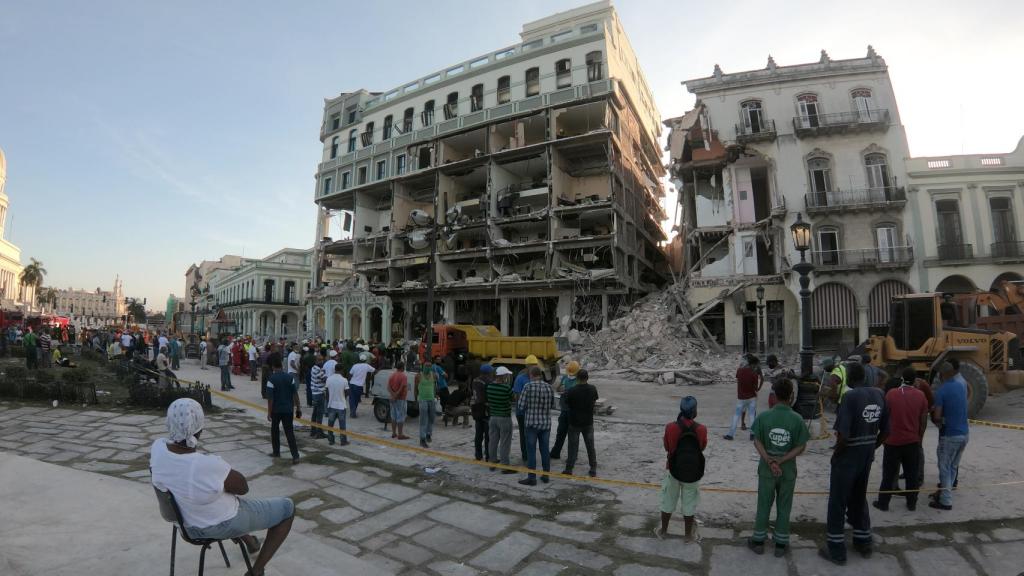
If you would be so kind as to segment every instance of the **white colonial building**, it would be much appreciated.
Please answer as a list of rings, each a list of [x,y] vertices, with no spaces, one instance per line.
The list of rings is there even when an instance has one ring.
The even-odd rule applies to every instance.
[[[70,288],[57,290],[56,306],[55,310],[57,314],[69,317],[74,324],[81,326],[99,326],[121,321],[123,316],[126,312],[126,304],[122,281],[116,277],[112,290],[107,291],[97,288],[93,291],[83,290]]]
[[[1024,137],[1012,152],[911,158],[907,163],[909,211],[908,226],[922,265],[916,269],[915,283],[921,290],[959,293],[1000,289],[1003,280],[1024,280],[1024,242],[1021,235],[1024,230]]]
[[[716,65],[712,76],[685,81],[686,88],[698,98],[694,110],[664,123],[672,129],[670,144],[673,180],[680,192],[682,230],[686,235],[688,297],[706,325],[724,344],[753,350],[759,340],[757,287],[764,287],[764,336],[769,352],[799,346],[798,277],[790,268],[800,260],[788,232],[798,213],[813,226],[813,243],[807,257],[813,262],[812,295],[814,343],[819,349],[848,349],[888,323],[888,296],[912,290],[907,275],[919,257],[904,219],[906,206],[904,159],[908,156],[905,134],[884,60],[869,47],[866,57],[833,61],[823,50],[818,62],[779,67],[770,56],[764,69],[725,73]]]
[[[0,303],[3,309],[18,309],[24,312],[32,311],[36,307],[34,286],[23,286],[20,281],[20,275],[23,269],[20,248],[8,240],[6,234],[7,230],[9,199],[5,192],[6,176],[6,158],[2,149],[0,149]]]

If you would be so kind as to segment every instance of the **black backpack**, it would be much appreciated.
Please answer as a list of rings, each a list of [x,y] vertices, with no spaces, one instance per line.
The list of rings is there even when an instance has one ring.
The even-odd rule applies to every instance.
[[[700,447],[700,442],[696,432],[696,423],[684,427],[678,420],[675,424],[680,428],[681,432],[675,451],[669,456],[669,470],[671,475],[680,482],[689,483],[697,482],[703,477],[705,469],[705,458]]]

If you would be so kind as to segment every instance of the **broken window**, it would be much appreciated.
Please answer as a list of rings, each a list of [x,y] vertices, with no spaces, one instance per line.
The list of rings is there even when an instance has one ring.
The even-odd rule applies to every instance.
[[[508,103],[510,99],[510,76],[506,76],[499,77],[497,85],[497,105]]]
[[[403,117],[403,122],[401,130],[402,134],[409,133],[413,128],[413,123],[414,109],[410,107],[410,108],[405,109]]]
[[[429,100],[424,103],[424,108],[421,114],[421,122],[423,127],[426,127],[432,125],[434,117],[434,100]]]
[[[819,229],[818,234],[819,261],[821,265],[839,265],[839,236],[838,229],[831,227]]]
[[[528,97],[538,95],[540,92],[539,68],[535,67],[528,69],[525,73],[526,95]]]
[[[817,96],[814,94],[803,94],[797,97],[801,128],[815,128],[819,126],[819,115],[820,111]]]
[[[600,80],[603,78],[603,56],[601,51],[594,51],[586,54],[586,63],[589,82]]]
[[[762,132],[764,128],[762,104],[760,100],[751,100],[741,103],[741,115],[745,134],[756,134]]]
[[[572,86],[571,69],[571,59],[563,59],[556,62],[555,66],[556,82],[556,88],[564,88]]]
[[[371,145],[373,141],[374,122],[368,122],[365,127],[365,130],[361,136],[362,145],[365,147]]]
[[[471,112],[475,112],[481,110],[483,107],[483,84],[475,84],[471,90]]]
[[[358,130],[353,128],[349,133],[348,143],[348,147],[347,149],[350,153],[356,151],[356,145]]]
[[[336,136],[332,138],[330,152],[330,158],[332,159],[336,158],[338,150],[340,137]]]
[[[382,140],[387,140],[392,137],[393,119],[393,115],[387,115],[384,119],[382,127]]]
[[[828,158],[820,157],[815,157],[808,160],[808,167],[810,179],[811,190],[814,206],[823,206],[827,205],[827,193],[831,191],[831,179],[830,162]]]
[[[454,118],[458,116],[458,92],[452,92],[448,94],[446,103],[444,109],[444,115],[446,120]]]

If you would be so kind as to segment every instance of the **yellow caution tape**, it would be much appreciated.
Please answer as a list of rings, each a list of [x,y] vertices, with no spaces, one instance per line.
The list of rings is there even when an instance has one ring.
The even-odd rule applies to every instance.
[[[1024,425],[1000,423],[973,419],[967,420],[970,424],[990,427],[1020,431],[1024,431]]]
[[[329,431],[359,440],[408,452],[417,453],[463,464],[514,471],[525,474],[537,474],[554,478],[579,482],[653,490],[660,490],[662,485],[655,483],[623,480],[608,478],[570,475],[484,461],[431,449],[403,443],[329,426],[302,418],[293,419],[302,424],[325,431]],[[266,406],[237,397],[211,388],[210,393],[232,402],[262,412],[267,412]],[[757,494],[758,490],[701,485],[700,490],[704,492],[739,494]],[[1024,484],[1024,480],[956,487],[955,491],[968,491],[994,487],[1020,485]],[[921,488],[915,491],[897,490],[886,491],[870,490],[866,494],[880,494],[885,493],[897,495],[913,492],[921,493],[935,491],[930,488]],[[828,496],[830,491],[795,490],[793,495],[818,496]],[[175,378],[167,379],[186,385],[202,385],[202,383]],[[161,376],[156,371],[141,369],[154,375]],[[1002,425],[999,427],[1010,427],[1015,425]]]

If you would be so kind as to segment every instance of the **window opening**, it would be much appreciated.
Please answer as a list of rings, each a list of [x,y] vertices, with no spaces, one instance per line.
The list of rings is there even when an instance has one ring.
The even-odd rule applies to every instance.
[[[819,126],[819,116],[820,110],[817,96],[813,94],[805,94],[798,97],[798,104],[800,119],[800,123],[803,128],[815,128]]]
[[[840,262],[838,229],[830,228],[819,230],[818,234],[819,254],[822,265],[838,265]]]
[[[854,106],[859,122],[871,122],[875,121],[875,111],[873,108],[872,95],[870,90],[866,89],[858,89],[851,92]]]
[[[426,127],[432,125],[434,118],[434,100],[429,100],[424,103],[424,108],[421,114],[421,122],[423,127]]]
[[[349,153],[356,151],[356,145],[358,130],[353,128],[349,131],[348,145],[347,149]]]
[[[446,120],[454,118],[458,116],[458,92],[452,92],[448,94],[446,103],[444,109],[444,115]]]
[[[535,67],[528,69],[525,73],[526,95],[528,97],[538,95],[540,92],[539,69]]]
[[[556,62],[555,66],[556,80],[556,88],[565,88],[572,85],[571,70],[571,59],[563,59]]]
[[[506,75],[499,78],[497,85],[497,105],[508,103],[510,99],[510,77]]]
[[[600,80],[603,78],[603,56],[601,51],[594,51],[586,54],[586,63],[589,82]]]
[[[471,112],[475,112],[481,110],[483,107],[483,84],[475,84],[471,90]]]
[[[401,130],[402,134],[409,133],[413,128],[413,123],[414,109],[410,107],[410,108],[405,109],[403,116],[403,122]]]
[[[764,127],[762,105],[761,101],[756,100],[752,100],[741,103],[741,115],[745,130],[748,134],[756,134],[762,132]]]
[[[393,121],[393,115],[387,115],[384,119],[382,127],[382,140],[387,140],[392,137]]]
[[[340,140],[338,136],[332,137],[330,152],[330,158],[333,159],[337,157],[338,149]]]

